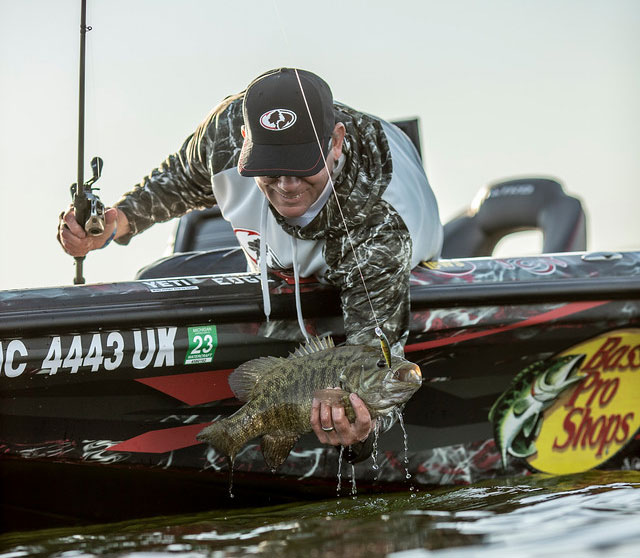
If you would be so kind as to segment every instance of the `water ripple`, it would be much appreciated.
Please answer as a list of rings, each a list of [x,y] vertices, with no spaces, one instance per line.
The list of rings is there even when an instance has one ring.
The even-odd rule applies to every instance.
[[[24,533],[11,533],[0,536],[0,558],[231,558],[248,556],[322,558],[422,558],[426,556],[451,557],[547,557],[563,555],[591,558],[606,553],[607,558],[640,557],[640,472],[594,472],[564,477],[533,476],[488,481],[469,486],[438,487],[428,492],[413,491],[404,493],[382,494],[232,511],[225,510],[187,516],[162,517],[116,524]]]

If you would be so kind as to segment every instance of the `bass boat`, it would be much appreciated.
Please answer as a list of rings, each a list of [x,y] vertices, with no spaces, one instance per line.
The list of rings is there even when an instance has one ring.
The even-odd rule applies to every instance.
[[[278,272],[270,272],[271,320],[265,321],[259,275],[246,271],[245,257],[216,210],[190,213],[179,222],[173,255],[142,270],[135,281],[3,291],[0,295],[0,473],[3,527],[52,525],[72,521],[101,521],[324,496],[364,491],[423,489],[429,485],[473,482],[490,477],[538,472],[563,476],[595,468],[640,469],[640,252],[585,252],[585,223],[581,205],[554,180],[538,178],[505,181],[486,189],[478,204],[446,225],[443,258],[417,266],[411,277],[411,329],[404,356],[421,367],[422,385],[405,407],[402,420],[380,436],[372,458],[352,466],[341,462],[337,448],[320,445],[314,435],[304,435],[275,474],[265,465],[257,439],[235,456],[231,490],[228,460],[195,438],[204,427],[235,412],[240,405],[228,383],[229,374],[242,363],[261,356],[288,356],[302,341],[295,309],[293,278]],[[337,291],[313,280],[304,280],[299,288],[306,332],[345,341]],[[542,255],[502,258],[490,256],[498,239],[511,231],[529,228],[542,229],[544,242]]]

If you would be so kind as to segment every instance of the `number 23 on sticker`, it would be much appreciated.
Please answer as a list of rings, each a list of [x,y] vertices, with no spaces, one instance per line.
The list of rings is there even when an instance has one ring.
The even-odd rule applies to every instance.
[[[189,343],[185,360],[185,364],[191,364],[208,363],[212,362],[215,350],[218,343],[216,325],[205,325],[203,326],[188,327],[188,333]]]

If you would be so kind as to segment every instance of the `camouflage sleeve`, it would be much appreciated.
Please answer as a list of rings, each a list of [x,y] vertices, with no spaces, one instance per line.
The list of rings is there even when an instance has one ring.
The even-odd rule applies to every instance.
[[[326,254],[330,269],[326,279],[341,289],[341,301],[348,343],[379,346],[379,340],[375,333],[376,323],[372,309],[372,305],[379,324],[389,340],[394,353],[401,354],[408,335],[410,309],[409,288],[412,248],[410,235],[402,219],[393,208],[380,199],[364,224],[351,232],[351,238],[357,257],[357,262],[347,235],[335,242],[328,241]]]
[[[128,244],[132,237],[158,222],[163,222],[182,215],[192,209],[210,207],[215,204],[211,181],[211,174],[208,167],[209,154],[213,147],[215,139],[215,127],[212,123],[213,112],[184,143],[179,151],[169,157],[115,204],[127,217],[131,230],[129,234],[119,238],[117,242],[121,244]]]

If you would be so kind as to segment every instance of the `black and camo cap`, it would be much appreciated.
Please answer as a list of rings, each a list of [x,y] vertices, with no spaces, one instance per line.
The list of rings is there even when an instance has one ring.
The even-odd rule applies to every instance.
[[[238,165],[239,173],[244,176],[309,176],[317,174],[324,166],[324,159],[335,124],[332,93],[327,83],[318,76],[308,71],[290,68],[281,68],[266,73],[255,79],[246,90],[243,105],[245,137]],[[310,120],[309,111],[316,131]],[[321,139],[319,148],[317,138]]]

